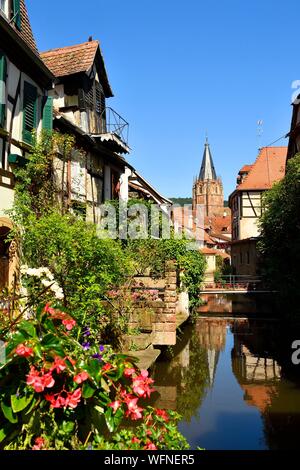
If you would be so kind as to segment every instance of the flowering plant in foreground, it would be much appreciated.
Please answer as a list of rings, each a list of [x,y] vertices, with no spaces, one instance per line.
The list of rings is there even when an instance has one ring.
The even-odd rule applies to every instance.
[[[6,335],[6,362],[0,369],[0,449],[30,449],[34,450],[85,449],[184,449],[188,447],[186,441],[177,430],[176,423],[178,416],[165,410],[155,409],[145,405],[153,392],[153,381],[145,370],[139,371],[133,359],[121,354],[115,354],[108,345],[92,345],[88,349],[75,340],[70,333],[77,326],[75,321],[69,314],[54,306],[49,304],[38,308],[36,315],[28,320],[22,320]],[[87,339],[89,330],[84,330]]]

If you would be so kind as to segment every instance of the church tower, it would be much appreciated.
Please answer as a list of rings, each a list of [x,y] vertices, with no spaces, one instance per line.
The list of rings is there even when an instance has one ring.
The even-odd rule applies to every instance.
[[[193,186],[193,209],[195,209],[198,204],[204,206],[204,215],[210,217],[223,215],[224,211],[224,198],[223,187],[221,179],[217,177],[208,141],[207,137],[206,139],[203,158],[199,176],[195,180]]]

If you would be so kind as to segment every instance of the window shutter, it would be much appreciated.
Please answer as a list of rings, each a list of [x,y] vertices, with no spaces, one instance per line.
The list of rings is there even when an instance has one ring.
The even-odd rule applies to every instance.
[[[5,55],[0,51],[0,127],[4,127],[5,123],[5,119],[6,99],[6,90],[7,68],[7,63]]]
[[[52,131],[53,129],[53,97],[48,97],[46,100],[43,110],[43,112],[42,125],[44,130]]]
[[[14,22],[16,26],[20,31],[21,29],[21,19],[20,4],[20,0],[13,0],[13,14]]]
[[[23,109],[23,140],[27,143],[32,144],[33,140],[32,136],[32,132],[37,126],[37,88],[27,82],[24,82],[24,86]]]

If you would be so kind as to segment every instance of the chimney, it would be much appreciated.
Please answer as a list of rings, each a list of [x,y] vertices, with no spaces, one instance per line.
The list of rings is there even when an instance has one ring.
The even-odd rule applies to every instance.
[[[88,41],[88,42],[92,42],[93,40],[93,36],[89,36]]]

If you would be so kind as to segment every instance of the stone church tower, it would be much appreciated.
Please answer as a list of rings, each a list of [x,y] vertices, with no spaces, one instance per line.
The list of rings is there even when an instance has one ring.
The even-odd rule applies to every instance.
[[[207,137],[206,139],[204,153],[201,167],[199,177],[195,179],[193,186],[193,209],[195,209],[197,204],[204,206],[204,215],[210,217],[223,215],[224,211],[224,198],[223,187],[221,179],[217,177],[208,141]]]

